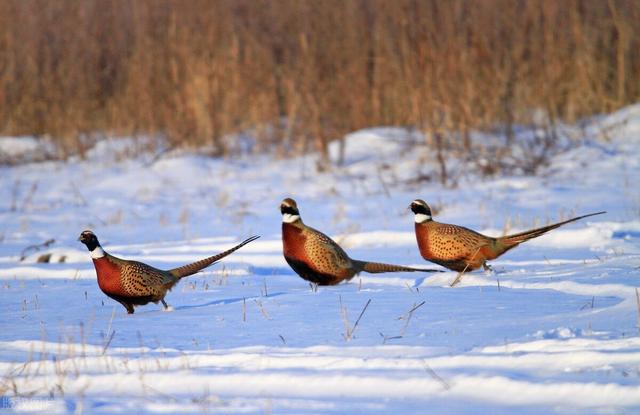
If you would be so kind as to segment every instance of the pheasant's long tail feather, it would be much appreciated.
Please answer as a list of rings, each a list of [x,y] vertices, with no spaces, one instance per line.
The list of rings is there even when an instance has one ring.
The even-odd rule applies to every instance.
[[[376,273],[399,272],[442,272],[441,270],[433,269],[429,269],[415,268],[383,263],[361,261],[353,260],[355,266],[358,271],[364,271],[370,273]]]
[[[540,236],[551,230],[555,229],[566,224],[589,217],[606,213],[605,211],[598,212],[584,215],[560,222],[542,227],[526,231],[519,233],[498,238],[498,241],[509,247],[511,247],[526,241]]]
[[[194,274],[203,269],[211,265],[217,261],[227,256],[247,244],[259,238],[259,236],[252,236],[232,248],[213,256],[167,271],[177,278],[182,278]]]

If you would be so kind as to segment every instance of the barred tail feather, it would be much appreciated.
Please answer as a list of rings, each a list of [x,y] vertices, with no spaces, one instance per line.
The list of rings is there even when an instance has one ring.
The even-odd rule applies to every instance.
[[[381,263],[373,262],[359,261],[355,260],[354,262],[356,269],[370,273],[376,273],[399,272],[443,272],[440,270],[434,269],[430,269],[414,268],[390,264]]]
[[[546,226],[526,231],[519,233],[498,238],[498,241],[509,247],[512,247],[518,244],[540,236],[551,230],[555,229],[566,224],[589,217],[606,213],[606,210],[577,217],[571,219]]]
[[[234,252],[243,246],[259,238],[259,236],[252,236],[230,249],[216,255],[176,268],[167,271],[177,278],[181,278],[192,275]]]

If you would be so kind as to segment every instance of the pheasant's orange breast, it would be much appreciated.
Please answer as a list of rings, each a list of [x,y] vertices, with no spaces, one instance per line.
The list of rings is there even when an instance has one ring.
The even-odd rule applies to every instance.
[[[291,224],[283,223],[282,229],[283,243],[283,252],[285,257],[292,258],[300,261],[309,262],[304,248],[306,239],[303,230]]]
[[[428,259],[432,258],[433,256],[430,249],[429,238],[429,233],[428,228],[425,224],[417,223],[415,225],[415,232],[420,253],[423,258]]]
[[[102,291],[107,294],[122,296],[126,296],[127,294],[124,289],[121,282],[121,270],[119,266],[111,261],[105,256],[93,260],[96,271],[99,286]]]

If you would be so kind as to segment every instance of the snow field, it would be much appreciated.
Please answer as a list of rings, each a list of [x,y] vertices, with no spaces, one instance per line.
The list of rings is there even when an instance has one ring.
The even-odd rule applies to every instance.
[[[610,142],[595,140],[599,128],[586,128],[594,138],[555,156],[538,177],[463,178],[458,188],[445,188],[433,182],[410,184],[409,179],[434,166],[426,149],[406,146],[416,138],[397,128],[371,129],[348,135],[346,165],[326,173],[313,173],[314,155],[284,161],[261,156],[222,161],[188,154],[171,154],[150,165],[146,159],[118,159],[126,140],[101,142],[82,160],[0,167],[0,381],[0,397],[6,410],[51,413],[363,413],[608,413],[640,412],[640,186],[640,106],[634,106],[598,120],[611,136]],[[288,195],[297,199],[304,222],[334,237],[353,258],[425,267],[415,244],[412,215],[406,208],[414,198],[425,198],[436,210],[436,220],[464,225],[491,235],[518,231],[577,215],[606,209],[607,214],[574,223],[518,247],[492,263],[494,273],[466,273],[457,289],[447,287],[457,273],[360,275],[347,284],[313,290],[288,267],[281,253],[279,201]],[[164,313],[158,305],[139,306],[133,316],[99,291],[89,255],[76,238],[85,227],[94,230],[109,253],[167,269],[219,252],[255,233],[263,236],[215,265],[181,282],[166,298],[175,310]],[[15,138],[0,141],[0,148],[17,146]],[[42,250],[36,247],[50,238],[56,241]],[[51,254],[49,263],[37,262],[42,254]],[[26,152],[33,144],[21,144],[15,151]]]

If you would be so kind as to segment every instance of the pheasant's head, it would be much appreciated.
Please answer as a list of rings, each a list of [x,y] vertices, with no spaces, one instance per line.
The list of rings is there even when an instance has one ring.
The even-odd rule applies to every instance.
[[[289,198],[285,198],[280,205],[280,210],[283,217],[283,222],[288,223],[292,223],[300,220],[300,214],[298,209],[297,204],[293,199]]]
[[[416,199],[411,203],[410,208],[415,215],[415,223],[421,223],[432,220],[432,216],[431,209],[426,202],[420,199]]]
[[[78,240],[85,245],[92,254],[92,258],[94,255],[94,253],[104,255],[104,253],[101,248],[97,236],[93,232],[89,230],[85,230],[79,236]]]

